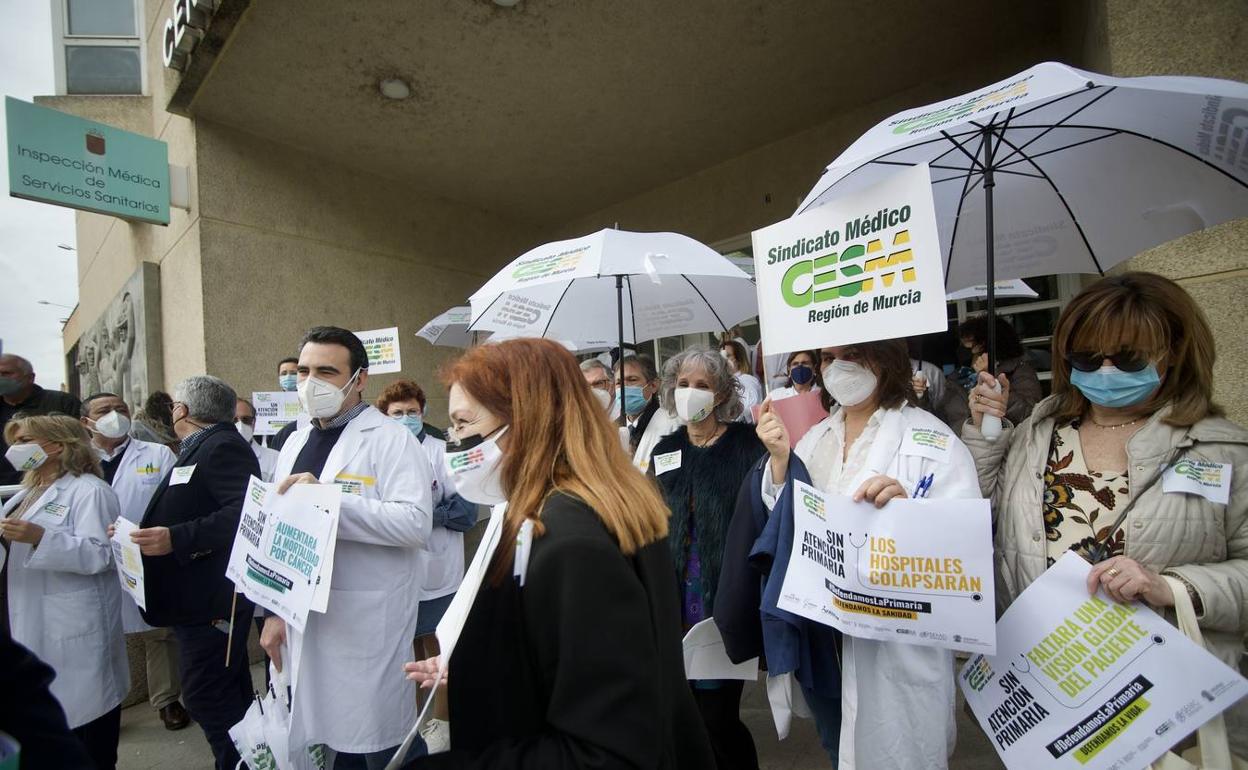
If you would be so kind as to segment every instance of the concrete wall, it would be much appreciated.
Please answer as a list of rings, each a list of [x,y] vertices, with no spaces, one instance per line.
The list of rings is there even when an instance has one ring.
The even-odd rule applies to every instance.
[[[1199,4],[1174,0],[1104,0],[1089,5],[1090,26],[1103,25],[1104,51],[1102,56],[1111,74],[1122,76],[1178,74],[1248,81],[1248,3],[1243,0],[1202,0]],[[1215,395],[1234,421],[1248,426],[1248,346],[1244,342],[1244,297],[1248,295],[1248,219],[1239,219],[1171,242],[1142,253],[1118,269],[1149,270],[1178,280],[1203,308],[1213,328],[1219,357],[1215,370]]]
[[[159,342],[163,350],[163,371],[155,380],[167,389],[183,377],[204,372],[203,307],[199,263],[199,217],[197,196],[194,127],[191,121],[165,113],[164,106],[176,82],[176,74],[164,68],[161,50],[164,19],[170,14],[171,0],[150,0],[145,6],[145,63],[147,70],[147,96],[64,96],[43,98],[37,101],[53,108],[157,138],[169,144],[169,163],[190,168],[190,210],[173,209],[168,227],[132,223],[112,217],[81,212],[76,214],[79,293],[79,304],[64,330],[64,344],[67,352],[102,313],[115,294],[142,261],[159,264],[162,301]]]
[[[300,336],[310,325],[331,324],[361,331],[398,325],[404,369],[401,375],[378,375],[371,380],[365,396],[375,398],[386,384],[400,377],[416,378],[428,391],[430,422],[445,426],[446,403],[443,388],[436,384],[435,370],[456,351],[431,346],[413,334],[441,310],[460,304],[502,264],[543,239],[534,228],[415,191],[403,185],[319,160],[303,152],[202,120],[197,123],[198,157],[203,168],[214,170],[200,179],[200,244],[204,305],[204,340],[207,370],[230,381],[240,393],[276,389],[276,360],[296,353]]]

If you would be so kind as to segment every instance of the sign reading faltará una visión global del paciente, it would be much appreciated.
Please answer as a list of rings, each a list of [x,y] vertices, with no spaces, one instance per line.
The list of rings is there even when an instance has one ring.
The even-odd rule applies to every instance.
[[[6,96],[5,107],[8,147],[10,196],[145,222],[168,225],[170,204],[168,150],[165,142]]]
[[[828,203],[753,233],[754,259],[763,347],[770,351],[787,352],[941,331],[947,328],[943,272],[928,166],[920,165],[900,172],[872,187]]]

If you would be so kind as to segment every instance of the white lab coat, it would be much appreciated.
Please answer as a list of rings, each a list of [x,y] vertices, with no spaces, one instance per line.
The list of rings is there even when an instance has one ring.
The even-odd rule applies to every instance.
[[[426,601],[441,598],[456,591],[464,577],[464,533],[437,526],[432,529],[428,547],[426,574],[420,601]],[[435,508],[443,499],[456,493],[452,478],[447,474],[444,459],[446,452],[446,442],[426,434],[420,443],[430,463],[432,476],[432,503]]]
[[[792,397],[798,395],[802,394],[791,386],[784,386],[773,389],[767,396],[773,402]],[[819,393],[821,390],[818,385],[811,385],[811,392]]]
[[[737,421],[753,424],[755,422],[752,411],[752,407],[763,402],[765,398],[762,385],[757,377],[749,374],[734,373],[734,377],[739,387],[743,410]]]
[[[170,449],[164,445],[131,438],[124,447],[124,452],[111,485],[119,501],[121,516],[136,524],[140,523],[150,500],[164,475],[170,471],[176,461],[176,457]],[[126,634],[153,630],[142,618],[135,600],[123,590],[121,602],[123,629]]]
[[[324,743],[338,752],[367,753],[399,745],[416,717],[414,684],[403,677],[402,664],[410,660],[432,523],[432,477],[426,456],[407,428],[370,407],[348,423],[330,453],[319,477],[321,483],[339,483],[343,490],[327,613],[310,613],[303,634],[287,626],[293,685],[291,747]],[[281,450],[275,477],[278,481],[288,476],[313,427],[309,424],[292,434]]]
[[[956,742],[953,652],[936,648],[843,636],[842,714],[838,769],[843,770],[926,770],[945,767]],[[877,433],[862,469],[848,487],[855,491],[868,477],[881,474],[896,478],[910,495],[924,475],[933,474],[929,499],[978,499],[982,497],[972,455],[946,425],[924,410],[906,407],[899,410],[885,410]],[[831,428],[837,412],[835,406],[833,414],[809,430],[793,450],[807,465],[820,440]],[[915,428],[938,431],[950,437],[947,451],[920,447],[905,440]],[[769,472],[764,474],[764,487],[768,486]]]
[[[654,448],[660,440],[676,430],[681,424],[678,418],[670,414],[664,407],[660,406],[655,412],[642,435],[634,454],[633,462],[643,473],[648,471],[652,453]]]
[[[9,543],[7,590],[12,637],[52,667],[56,675],[49,688],[64,710],[71,729],[95,720],[120,704],[129,690],[130,680],[121,619],[121,590],[106,529],[120,516],[118,498],[106,482],[92,474],[60,477],[21,517],[45,528],[40,544]],[[3,516],[16,508],[29,492],[24,489],[4,504]],[[19,697],[18,693],[5,693],[2,697]]]
[[[261,474],[261,480],[267,482],[272,482],[277,465],[279,456],[279,452],[271,448],[260,445],[253,440],[248,442],[259,463]]]

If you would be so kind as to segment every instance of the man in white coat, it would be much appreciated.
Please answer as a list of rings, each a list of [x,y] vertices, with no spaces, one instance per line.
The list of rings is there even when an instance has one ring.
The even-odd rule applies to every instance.
[[[302,635],[276,617],[266,619],[261,644],[279,669],[290,664],[292,681],[291,747],[323,744],[336,753],[334,770],[383,767],[415,722],[415,691],[403,674],[402,664],[410,658],[425,571],[425,550],[432,531],[432,479],[426,455],[408,430],[361,400],[369,366],[366,351],[354,333],[337,327],[315,327],[306,334],[300,348],[298,393],[312,423],[296,431],[282,447],[276,473],[282,492],[295,483],[337,484],[343,492],[327,613],[310,615]]]
[[[247,441],[261,468],[261,481],[272,482],[276,468],[279,452],[259,443],[254,436],[256,417],[256,412],[252,403],[239,397],[236,402],[235,419],[235,428]]]
[[[174,465],[177,457],[164,445],[142,441],[129,437],[130,411],[124,400],[111,392],[89,395],[82,403],[80,420],[92,437],[92,443],[100,458],[105,481],[109,483],[119,499],[121,516],[136,524],[140,523],[150,501],[162,478]],[[177,671],[178,651],[172,628],[154,628],[143,621],[136,603],[128,593],[122,593],[121,612],[124,633],[139,636],[145,650],[147,682],[150,705],[157,711],[166,730],[180,730],[190,725],[190,717],[180,701],[180,682]]]

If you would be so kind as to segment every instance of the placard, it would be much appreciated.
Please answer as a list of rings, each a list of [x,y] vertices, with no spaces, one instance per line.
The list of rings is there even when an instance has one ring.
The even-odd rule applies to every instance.
[[[1091,565],[1069,551],[1019,596],[1002,617],[997,628],[997,655],[971,657],[958,676],[960,689],[1006,766],[1013,770],[1071,768],[1088,770],[1144,768],[1186,735],[1248,694],[1247,681],[1142,603],[1117,604],[1102,591],[1090,597],[1085,584]]]
[[[254,434],[260,436],[275,435],[289,423],[297,421],[302,412],[302,408],[297,392],[278,391],[274,392],[252,392],[252,405],[255,412],[255,425]]]
[[[318,586],[330,584],[332,568],[328,555],[333,547],[342,492],[336,485],[296,484],[279,496],[276,484],[267,484],[252,476],[248,487],[226,574],[242,593],[259,606],[269,609],[302,633],[309,611],[316,611]]]
[[[762,346],[770,354],[945,331],[947,326],[943,267],[928,166],[924,163],[901,171],[878,184],[752,233]]]
[[[890,500],[882,510],[841,495],[829,495],[799,480],[794,491],[794,539],[778,607],[857,637],[960,650],[994,652],[995,630],[993,550],[988,500]]]
[[[140,547],[132,541],[131,534],[139,529],[138,525],[120,516],[114,523],[114,533],[110,542],[113,552],[116,569],[123,591],[130,595],[141,609],[146,610],[144,571]]]
[[[389,328],[362,332],[355,332],[356,336],[361,340],[367,352],[369,363],[368,373],[373,374],[381,374],[401,372],[401,365],[400,346],[397,326]]]

